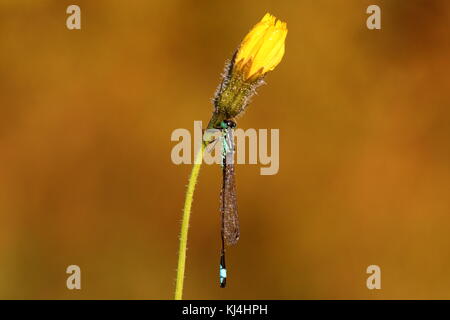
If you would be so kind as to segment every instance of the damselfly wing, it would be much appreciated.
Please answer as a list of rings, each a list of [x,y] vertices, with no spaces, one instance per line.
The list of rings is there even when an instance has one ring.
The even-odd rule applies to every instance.
[[[221,206],[222,228],[223,235],[225,243],[227,246],[234,245],[238,242],[240,234],[239,224],[239,220],[237,208],[236,188],[235,181],[235,169],[234,164],[223,164],[223,184],[221,194]]]
[[[239,222],[237,206],[234,158],[234,148],[233,129],[236,125],[232,120],[225,120],[223,124],[223,138],[222,142],[223,146],[222,159],[222,163],[223,183],[221,193],[221,205],[222,229],[225,245],[235,245],[239,239],[240,232],[239,227]]]

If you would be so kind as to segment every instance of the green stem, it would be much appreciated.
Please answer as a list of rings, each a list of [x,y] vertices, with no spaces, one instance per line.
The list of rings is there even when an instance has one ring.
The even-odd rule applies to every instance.
[[[186,257],[187,243],[188,232],[189,226],[189,222],[195,187],[203,159],[203,153],[205,149],[205,144],[202,144],[202,146],[198,152],[197,152],[189,179],[188,184],[183,212],[181,228],[179,250],[178,264],[176,280],[175,300],[181,300],[182,298],[184,279]]]

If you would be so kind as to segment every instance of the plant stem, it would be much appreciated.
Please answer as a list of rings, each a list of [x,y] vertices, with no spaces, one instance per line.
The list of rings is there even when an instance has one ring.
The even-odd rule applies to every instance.
[[[196,184],[200,169],[203,159],[203,153],[205,149],[205,145],[203,142],[200,150],[197,152],[189,179],[186,194],[184,207],[183,212],[181,228],[179,250],[178,264],[176,280],[175,300],[181,300],[182,298],[184,279],[186,257],[187,243],[188,232],[189,226],[189,222],[194,192]]]

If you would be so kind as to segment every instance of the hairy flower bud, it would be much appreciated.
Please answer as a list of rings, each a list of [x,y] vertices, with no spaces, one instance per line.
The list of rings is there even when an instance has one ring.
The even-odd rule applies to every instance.
[[[209,124],[208,128],[218,128],[219,124],[224,120],[234,118],[241,114],[249,103],[251,98],[256,92],[256,88],[265,82],[263,80],[265,74],[273,70],[281,61],[283,57],[285,49],[285,41],[287,34],[287,27],[285,22],[277,21],[275,17],[268,13],[255,25],[245,37],[237,50],[233,56],[231,62],[227,64],[223,77],[223,79],[216,92],[214,100],[214,112]]]

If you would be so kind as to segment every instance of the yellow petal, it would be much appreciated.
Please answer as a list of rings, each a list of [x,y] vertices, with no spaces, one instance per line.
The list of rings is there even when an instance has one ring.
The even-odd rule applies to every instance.
[[[255,25],[246,36],[242,42],[238,50],[235,61],[235,70],[241,73],[245,80],[253,80],[257,77],[261,76],[268,72],[273,70],[282,60],[284,53],[285,40],[287,35],[287,30],[286,23],[280,21],[276,21],[275,17],[268,13]]]

